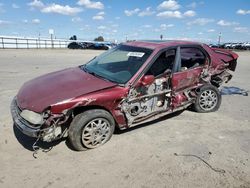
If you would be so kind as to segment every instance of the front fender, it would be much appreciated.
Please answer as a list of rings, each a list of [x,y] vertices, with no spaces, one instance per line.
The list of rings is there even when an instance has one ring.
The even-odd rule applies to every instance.
[[[59,114],[60,113],[66,114],[67,112],[71,110],[71,111],[77,108],[88,109],[93,109],[93,107],[105,109],[111,113],[119,126],[120,127],[122,127],[126,125],[126,121],[125,117],[120,108],[120,102],[127,96],[128,90],[129,89],[122,87],[118,86],[116,87],[103,90],[96,92],[90,93],[86,95],[80,96],[72,99],[68,99],[56,104],[52,105],[51,106],[51,113]]]

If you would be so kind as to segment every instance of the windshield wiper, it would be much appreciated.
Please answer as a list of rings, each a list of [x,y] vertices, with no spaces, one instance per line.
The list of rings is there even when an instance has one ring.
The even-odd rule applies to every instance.
[[[121,85],[119,83],[113,80],[111,80],[107,78],[95,73],[96,72],[91,71],[85,67],[87,66],[85,65],[83,65],[82,68],[84,71],[90,74],[95,76],[96,77],[100,78],[104,80],[112,82]]]
[[[85,65],[80,66],[81,69],[86,72],[89,73],[89,71],[86,67],[86,63]]]
[[[114,81],[100,75],[95,73],[96,72],[91,72],[89,73],[104,80],[112,82],[118,84],[118,82]]]
[[[98,75],[94,72],[89,70],[90,69],[87,69],[86,65],[83,65],[82,68],[84,71],[88,73],[97,77],[100,77],[100,75]]]

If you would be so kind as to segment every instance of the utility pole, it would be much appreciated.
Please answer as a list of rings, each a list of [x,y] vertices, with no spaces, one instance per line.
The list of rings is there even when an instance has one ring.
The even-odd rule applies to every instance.
[[[220,45],[221,41],[221,35],[222,35],[220,31],[218,38],[218,45]]]
[[[53,29],[49,29],[49,33],[51,38],[51,47],[54,48],[53,40],[54,30]]]
[[[38,45],[40,49],[40,37],[41,35],[39,30],[38,39]]]

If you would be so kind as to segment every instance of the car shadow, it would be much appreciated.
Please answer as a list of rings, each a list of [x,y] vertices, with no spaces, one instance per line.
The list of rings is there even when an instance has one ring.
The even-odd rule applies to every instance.
[[[33,138],[28,136],[24,134],[13,124],[13,131],[16,138],[19,143],[26,149],[30,151],[34,151],[33,147],[32,147],[35,142],[36,142],[37,138]],[[48,150],[57,145],[63,141],[63,139],[61,139],[48,143],[49,142],[44,142],[40,140],[37,142],[38,143],[35,145],[44,150]]]
[[[186,110],[180,110],[182,111],[177,111],[173,113],[166,115],[158,119],[153,120],[148,122],[137,125],[137,126],[122,130],[118,129],[120,128],[115,129],[114,135],[115,134],[119,134],[117,135],[125,133],[138,129],[149,126],[150,125],[166,120],[174,117],[179,115],[185,111]]]
[[[129,128],[124,130],[115,129],[115,130],[114,134],[119,135],[119,134],[123,134],[134,130],[149,126],[150,125],[172,118],[179,115],[185,111],[186,110],[181,110],[183,111],[178,111],[171,114],[169,114],[158,119],[153,120],[145,123],[140,124],[134,127]],[[33,147],[32,147],[35,142],[38,139],[30,137],[24,134],[13,124],[13,131],[16,138],[19,143],[26,149],[30,151],[34,151]],[[44,150],[49,150],[50,148],[55,146],[59,144],[64,141],[65,141],[65,144],[70,150],[75,151],[76,151],[72,146],[68,140],[69,139],[64,138],[51,142],[44,142],[40,140],[38,141],[36,145],[40,148]]]

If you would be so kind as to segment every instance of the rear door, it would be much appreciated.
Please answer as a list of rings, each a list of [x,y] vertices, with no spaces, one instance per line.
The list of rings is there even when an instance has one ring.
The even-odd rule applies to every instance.
[[[209,60],[204,51],[198,46],[178,46],[176,54],[176,58],[173,70],[172,81],[171,79],[172,91],[177,92],[190,87],[194,86],[198,84],[200,80],[200,76],[203,71],[204,67],[209,64]]]

